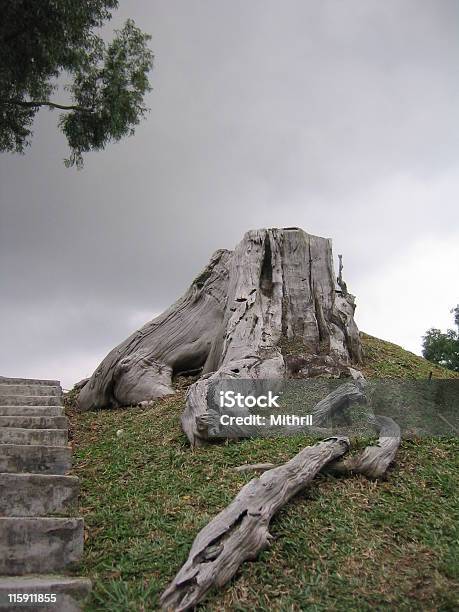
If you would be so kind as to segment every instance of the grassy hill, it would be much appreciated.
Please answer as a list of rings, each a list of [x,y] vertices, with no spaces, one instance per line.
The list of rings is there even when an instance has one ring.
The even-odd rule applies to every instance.
[[[459,378],[459,373],[447,369],[432,363],[406,350],[395,344],[381,340],[370,335],[361,332],[361,336],[365,362],[362,369],[367,377],[386,378],[399,378],[422,379],[429,377],[430,372],[432,372],[432,378]]]
[[[403,610],[457,610],[459,606],[459,563],[458,438],[404,440],[395,464],[386,481],[374,483],[361,477],[341,478],[320,475],[310,488],[279,512],[270,527],[276,542],[253,563],[244,564],[232,582],[220,591],[211,593],[201,611],[251,610],[311,611],[392,609]],[[307,436],[247,440],[191,450],[178,423],[184,400],[183,390],[151,407],[80,413],[67,409],[71,419],[75,460],[74,473],[81,478],[81,505],[86,524],[86,537],[83,573],[94,579],[94,591],[87,610],[126,611],[158,610],[158,596],[183,563],[196,534],[254,475],[235,472],[233,468],[244,463],[285,461],[313,440]],[[454,373],[435,366],[393,344],[363,334],[367,376],[426,378],[432,370],[435,377],[456,377]]]

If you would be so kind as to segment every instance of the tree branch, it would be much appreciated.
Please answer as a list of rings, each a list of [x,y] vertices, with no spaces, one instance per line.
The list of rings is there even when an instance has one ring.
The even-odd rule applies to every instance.
[[[75,105],[64,105],[52,102],[47,100],[25,101],[17,99],[0,99],[0,105],[10,105],[19,106],[27,108],[31,108],[43,106],[46,106],[50,108],[55,108],[63,110],[74,110],[79,112],[88,113],[94,113],[93,109],[83,107]]]

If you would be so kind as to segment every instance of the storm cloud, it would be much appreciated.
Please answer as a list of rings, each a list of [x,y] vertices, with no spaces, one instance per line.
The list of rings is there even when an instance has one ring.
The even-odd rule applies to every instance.
[[[156,57],[149,102],[151,112],[132,138],[86,157],[84,170],[65,169],[66,142],[56,128],[57,112],[40,112],[33,142],[25,156],[2,155],[0,159],[0,336],[1,340],[0,375],[60,378],[66,387],[90,373],[105,354],[126,335],[175,301],[217,248],[233,248],[248,228],[298,226],[311,233],[333,238],[334,253],[344,253],[344,277],[357,299],[357,321],[360,328],[420,353],[422,335],[428,327],[452,325],[449,311],[459,300],[459,79],[458,3],[453,0],[369,0],[275,1],[193,0],[123,2],[113,21],[114,28],[129,16],[152,35],[151,45]]]

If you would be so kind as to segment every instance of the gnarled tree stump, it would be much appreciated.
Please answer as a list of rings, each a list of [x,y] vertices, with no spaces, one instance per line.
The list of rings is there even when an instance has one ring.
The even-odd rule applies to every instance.
[[[224,379],[281,379],[291,377],[338,376],[344,373],[355,379],[341,385],[314,406],[313,415],[316,430],[322,430],[328,419],[354,402],[365,401],[366,381],[354,365],[362,361],[359,333],[353,317],[355,305],[340,272],[337,284],[334,272],[330,240],[310,235],[297,228],[249,230],[233,252],[222,250],[216,252],[206,268],[193,282],[185,294],[163,314],[145,325],[107,355],[87,383],[82,381],[77,405],[83,410],[145,403],[172,393],[174,375],[185,372],[200,372],[201,376],[189,389],[181,425],[193,446],[207,441],[210,419],[207,396],[212,384]],[[335,437],[304,449],[284,465],[269,469],[245,486],[231,504],[218,515],[197,535],[187,561],[162,596],[161,603],[166,610],[187,610],[199,603],[211,587],[226,584],[243,561],[254,558],[269,542],[269,523],[274,513],[324,468],[340,473],[361,473],[373,478],[384,475],[400,444],[400,429],[389,417],[368,416],[379,433],[379,442],[354,457],[342,458],[348,449],[347,438]],[[262,471],[271,466],[259,464],[248,467]]]
[[[217,251],[204,271],[195,279],[186,293],[164,313],[143,327],[109,353],[80,392],[78,402],[80,410],[108,407],[126,406],[150,401],[173,392],[172,377],[181,372],[202,369],[202,377],[190,389],[182,422],[183,427],[192,444],[200,444],[206,439],[206,433],[200,424],[207,411],[206,398],[209,384],[216,379],[225,377],[277,379],[291,375],[292,359],[283,359],[291,342],[301,359],[295,366],[295,374],[301,376],[301,363],[314,355],[314,375],[336,373],[361,360],[360,338],[353,316],[355,306],[353,296],[342,292],[335,279],[330,240],[310,235],[297,228],[249,230],[234,251]]]

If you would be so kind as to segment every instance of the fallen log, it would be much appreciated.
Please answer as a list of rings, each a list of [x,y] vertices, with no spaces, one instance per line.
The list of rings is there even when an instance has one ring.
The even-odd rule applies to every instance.
[[[349,456],[326,466],[326,470],[344,474],[361,474],[369,478],[379,478],[384,476],[389,466],[395,458],[401,442],[401,433],[399,425],[391,418],[386,416],[374,415],[369,411],[367,420],[379,434],[378,444],[367,447],[360,453],[354,456]],[[340,386],[315,406],[313,410],[314,422],[320,424],[326,422],[328,418],[342,412],[354,402],[367,402],[368,383],[360,371],[350,368],[350,373],[355,381]]]
[[[361,453],[341,459],[326,466],[325,470],[343,474],[361,474],[369,478],[380,478],[385,475],[388,468],[395,458],[401,442],[401,433],[399,425],[391,418],[386,416],[374,415],[369,410],[366,419],[380,435],[376,445],[367,446]],[[354,402],[363,403],[367,401],[368,382],[360,371],[350,368],[350,372],[354,380],[339,387],[316,405],[313,410],[314,423],[323,424],[331,417],[343,412]]]
[[[198,604],[213,586],[220,587],[229,581],[243,562],[254,558],[270,544],[269,524],[273,515],[298,492],[309,484],[320,470],[328,463],[342,456],[350,448],[347,438],[335,437],[323,441],[313,446],[305,448],[285,464],[265,472],[245,485],[235,499],[207,525],[201,530],[194,541],[187,561],[164,592],[160,601],[163,609],[176,612],[188,610]]]

